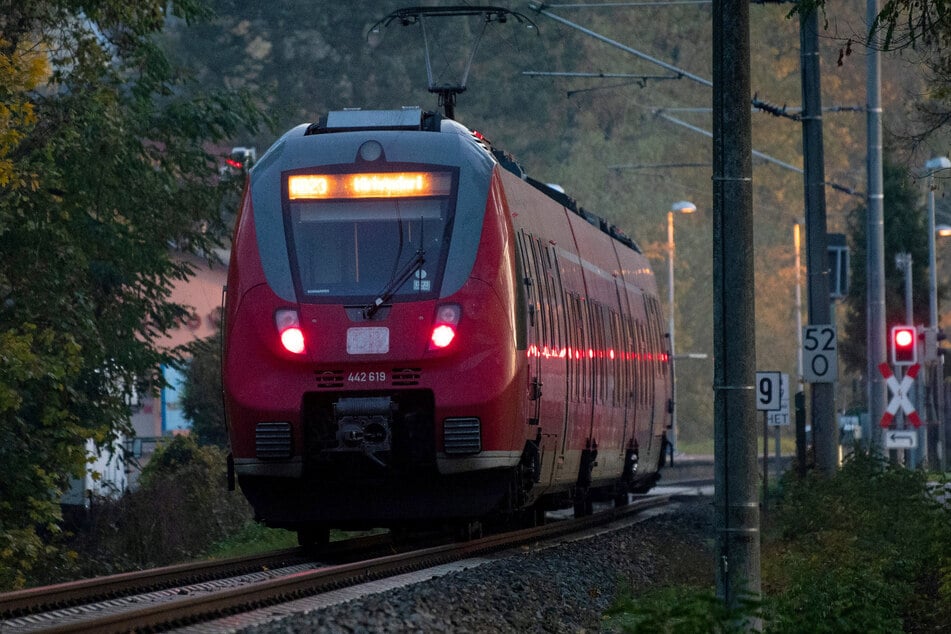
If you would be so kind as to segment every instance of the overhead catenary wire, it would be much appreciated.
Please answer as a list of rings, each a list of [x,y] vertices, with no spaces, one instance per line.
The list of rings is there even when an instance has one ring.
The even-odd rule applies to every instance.
[[[533,1],[528,4],[532,10],[558,22],[644,60],[676,73],[684,78],[707,87],[713,88],[712,81],[656,58],[634,48],[623,44],[555,14],[546,9],[555,5],[548,5],[541,2]],[[752,150],[753,155],[761,159],[800,174],[805,174],[803,169],[759,151]],[[655,114],[668,121],[685,127],[713,139],[713,133],[666,114],[660,110],[655,110]],[[865,196],[846,186],[826,181],[825,184],[835,190],[854,196]]]
[[[660,118],[672,123],[676,124],[713,139],[713,133],[704,129],[667,114],[663,111],[659,110],[653,113]],[[756,157],[800,174],[804,173],[803,169],[791,164],[754,149],[751,154]],[[828,181],[824,181],[825,185],[837,191],[850,195],[864,198],[865,194],[849,187]]]

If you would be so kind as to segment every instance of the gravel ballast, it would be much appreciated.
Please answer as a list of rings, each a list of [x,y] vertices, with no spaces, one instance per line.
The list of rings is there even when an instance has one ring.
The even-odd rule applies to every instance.
[[[366,596],[318,610],[309,611],[240,630],[245,633],[262,634],[308,632],[344,633],[367,632],[464,632],[468,633],[525,632],[579,633],[601,631],[603,612],[611,605],[623,583],[637,592],[652,586],[676,583],[714,584],[713,554],[713,512],[710,498],[697,497],[680,500],[666,512],[614,532],[538,550],[531,549],[475,567],[452,572],[419,583]]]

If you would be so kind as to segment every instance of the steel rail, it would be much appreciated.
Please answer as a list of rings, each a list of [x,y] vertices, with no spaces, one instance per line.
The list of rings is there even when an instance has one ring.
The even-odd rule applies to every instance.
[[[330,566],[202,596],[195,596],[169,601],[161,604],[100,616],[93,619],[63,623],[42,630],[52,634],[87,632],[127,632],[137,630],[162,630],[256,609],[371,581],[502,550],[544,539],[550,539],[609,523],[648,509],[669,504],[671,496],[664,495],[638,499],[625,506],[617,507],[586,517],[485,537],[471,541],[438,546],[351,563]]]
[[[201,582],[306,561],[312,561],[313,557],[302,548],[297,547],[253,555],[216,560],[205,560],[73,581],[9,592],[0,594],[0,619],[15,618],[95,601],[175,587],[190,582]],[[389,540],[389,535],[375,535],[330,543],[329,547],[317,555],[334,557],[369,549]]]

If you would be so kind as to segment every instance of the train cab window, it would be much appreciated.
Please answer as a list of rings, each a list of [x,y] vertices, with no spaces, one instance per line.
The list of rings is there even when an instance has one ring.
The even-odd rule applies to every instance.
[[[288,238],[295,278],[303,302],[370,300],[389,284],[404,275],[408,278],[394,293],[394,302],[402,297],[427,298],[437,295],[448,246],[453,211],[451,187],[446,187],[439,195],[415,196],[359,197],[351,194],[330,199],[285,199]]]

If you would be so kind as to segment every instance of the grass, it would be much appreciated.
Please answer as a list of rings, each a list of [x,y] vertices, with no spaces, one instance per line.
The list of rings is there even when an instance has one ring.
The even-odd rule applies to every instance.
[[[213,545],[207,553],[207,557],[214,559],[221,559],[251,555],[298,546],[297,535],[294,531],[282,529],[270,528],[256,522],[249,522],[237,533]],[[385,529],[375,529],[371,531],[359,531],[355,532],[332,530],[330,537],[331,541],[337,541],[365,535],[379,534]]]
[[[213,545],[207,554],[210,558],[221,559],[244,556],[275,550],[294,547],[298,546],[296,533],[289,530],[269,528],[256,522],[248,522],[238,533]]]

